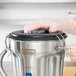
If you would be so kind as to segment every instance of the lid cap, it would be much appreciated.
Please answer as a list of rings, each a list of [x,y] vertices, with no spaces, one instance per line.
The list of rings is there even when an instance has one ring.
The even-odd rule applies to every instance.
[[[54,33],[51,33],[48,31],[47,32],[45,31],[45,32],[40,32],[40,33],[38,32],[36,33],[36,31],[35,32],[33,32],[31,34],[26,34],[26,33],[25,34],[23,30],[15,31],[11,33],[7,37],[15,40],[21,40],[21,41],[45,41],[46,40],[59,40],[58,37],[61,39],[63,39],[63,37],[66,38],[68,36],[64,33],[59,31]],[[57,37],[57,36],[59,36]],[[36,34],[35,34],[36,33]],[[63,36],[63,37],[62,36]]]

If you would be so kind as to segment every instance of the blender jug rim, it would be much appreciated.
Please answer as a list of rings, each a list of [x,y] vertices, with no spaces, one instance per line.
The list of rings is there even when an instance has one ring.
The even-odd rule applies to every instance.
[[[38,34],[38,33],[36,34],[35,33],[33,34],[32,32],[31,34],[26,34],[26,33],[25,34],[23,30],[18,30],[18,31],[15,31],[11,33],[7,36],[7,38],[10,38],[15,40],[22,40],[22,41],[45,41],[45,40],[48,41],[48,40],[58,40],[58,38],[57,37],[58,36],[60,39],[63,39],[62,36],[65,38],[68,36],[64,33],[63,32],[59,31],[58,32],[50,33],[50,32],[44,32],[44,33],[40,33]],[[57,35],[57,36],[56,35]],[[61,35],[62,35],[62,36]]]

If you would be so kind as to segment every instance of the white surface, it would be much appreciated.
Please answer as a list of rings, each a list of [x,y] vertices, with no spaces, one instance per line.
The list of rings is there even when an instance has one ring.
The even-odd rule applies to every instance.
[[[7,20],[0,20],[0,25],[27,25],[25,24],[30,23],[36,21],[38,20],[36,19],[20,19],[22,20],[18,19],[9,20],[5,19]]]
[[[48,2],[52,3],[56,3],[59,2],[57,3],[66,2],[76,2],[76,0],[0,0],[0,2],[8,3],[12,2],[14,3],[18,3],[22,2],[25,3],[41,3],[39,2],[44,3],[48,3]]]
[[[12,66],[11,62],[4,62],[3,64],[5,72],[6,72],[7,76],[13,76],[13,73]],[[3,76],[1,74],[0,72],[0,76]]]
[[[30,19],[35,19],[48,18],[52,19],[53,18],[57,18],[66,17],[66,15],[67,15],[69,11],[76,12],[76,4],[0,4],[0,19],[27,19],[25,20]]]

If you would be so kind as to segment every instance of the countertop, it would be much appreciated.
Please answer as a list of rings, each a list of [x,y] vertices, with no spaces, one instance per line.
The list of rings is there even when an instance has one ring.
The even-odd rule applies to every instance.
[[[68,62],[70,63],[65,63],[63,72],[63,76],[76,76],[76,63]]]

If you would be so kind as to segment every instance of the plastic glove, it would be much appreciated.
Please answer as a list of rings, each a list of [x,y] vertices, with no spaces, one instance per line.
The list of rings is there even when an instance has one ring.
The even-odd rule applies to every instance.
[[[43,21],[45,20],[40,20],[36,22],[34,22],[30,24],[25,25],[24,31],[25,33],[29,33],[34,30],[41,28],[49,28],[50,33],[51,32],[62,31],[66,33],[72,34],[76,34],[76,23],[75,23],[70,19],[72,18],[67,18],[67,19],[53,20],[52,21],[47,19],[48,20]],[[70,56],[72,61],[75,62],[76,60],[76,45],[72,46],[69,46],[69,48],[71,48],[70,52],[69,50],[67,54]]]
[[[69,55],[72,62],[76,62],[76,45],[71,45],[67,47],[70,48],[68,52],[67,51],[67,55]]]
[[[34,30],[41,28],[49,28],[51,23],[50,22],[52,21],[41,19],[43,20],[39,20],[25,25],[24,30],[25,33],[29,33]]]
[[[40,20],[29,24],[25,25],[24,31],[25,33],[29,33],[34,30],[41,28],[49,28],[50,33],[51,32],[62,31],[65,33],[74,34],[76,34],[76,24],[74,24],[71,20],[67,18],[68,19],[55,20],[48,20],[50,19],[44,20]]]

